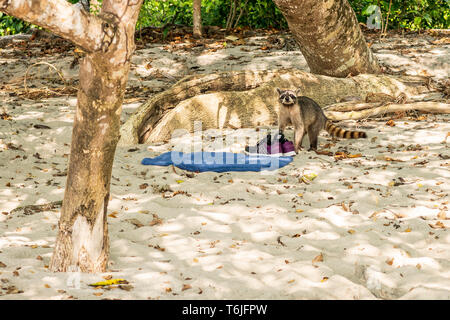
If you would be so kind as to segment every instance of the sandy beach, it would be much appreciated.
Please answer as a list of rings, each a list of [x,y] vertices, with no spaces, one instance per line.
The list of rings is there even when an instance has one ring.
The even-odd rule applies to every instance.
[[[366,131],[369,139],[333,141],[324,130],[319,137],[319,149],[348,156],[330,156],[303,151],[289,165],[273,172],[191,173],[172,167],[142,166],[140,160],[192,144],[193,135],[178,137],[167,143],[118,148],[113,168],[108,216],[110,240],[110,271],[102,274],[53,273],[47,270],[54,246],[60,212],[59,206],[42,210],[24,210],[19,207],[57,202],[63,199],[76,98],[73,94],[32,99],[12,93],[23,88],[23,79],[28,68],[38,62],[48,62],[58,68],[69,83],[77,78],[78,66],[70,70],[73,57],[63,53],[18,57],[10,47],[0,48],[0,102],[0,286],[0,299],[450,299],[450,215],[449,211],[450,175],[450,116],[412,113],[387,124],[388,118],[361,122],[343,121],[339,125]],[[253,70],[295,68],[310,71],[299,50],[258,49],[270,40],[261,35],[245,39],[245,44],[224,47],[217,44],[182,51],[183,44],[150,44],[136,51],[129,80],[129,90],[136,88],[136,96],[126,95],[122,118],[123,122],[151,94],[164,90],[184,75],[232,70]],[[407,53],[393,46],[390,39],[373,43],[372,49],[384,66],[413,75],[430,75],[436,82],[449,76],[450,43],[425,35],[407,43],[413,45]],[[30,67],[27,83],[31,89],[49,85],[60,76],[44,65]],[[127,279],[128,286],[99,289],[88,285],[111,277]],[[221,132],[224,138],[245,136],[257,141],[255,128],[227,129]],[[244,146],[241,141],[215,151],[243,152]],[[203,141],[203,150],[215,150],[210,142]],[[309,182],[302,178],[310,174],[317,176]],[[287,137],[292,139],[293,132],[290,128]]]

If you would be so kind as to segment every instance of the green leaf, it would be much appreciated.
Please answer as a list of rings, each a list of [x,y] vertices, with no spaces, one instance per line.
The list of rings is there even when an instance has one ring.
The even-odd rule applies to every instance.
[[[419,27],[422,21],[422,17],[415,17],[414,20],[414,25],[418,27]]]
[[[426,12],[423,16],[423,17],[430,26],[432,26],[432,20],[431,16],[427,13]]]

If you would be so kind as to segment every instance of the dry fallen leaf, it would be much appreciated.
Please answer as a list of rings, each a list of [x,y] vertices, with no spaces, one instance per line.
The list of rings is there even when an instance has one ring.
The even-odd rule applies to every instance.
[[[355,158],[362,157],[362,154],[358,153],[359,154],[348,154],[347,157],[350,158]]]
[[[437,216],[437,219],[445,220],[447,219],[446,214],[446,212],[444,211],[440,211]]]
[[[148,224],[151,226],[159,225],[162,224],[163,220],[156,214],[152,214],[153,218],[153,220]]]
[[[395,127],[395,123],[392,119],[388,121],[387,120],[386,125],[393,127],[394,125]]]
[[[392,265],[394,260],[394,258],[386,260],[386,262],[388,265]]]
[[[89,286],[96,287],[101,287],[115,285],[124,284],[128,284],[128,281],[124,279],[111,279],[103,281],[102,281],[90,284],[89,285]]]
[[[112,212],[111,214],[107,215],[112,218],[117,218],[117,216],[118,212],[116,211]]]
[[[437,221],[435,225],[430,224],[428,225],[434,229],[444,229],[446,228],[444,224],[440,221]]]
[[[319,262],[323,262],[323,254],[321,253],[315,257],[312,261],[313,264]]]
[[[127,219],[126,221],[132,224],[138,228],[145,226],[137,219],[133,219],[135,218],[131,219]]]
[[[130,291],[134,288],[133,286],[128,284],[123,284],[125,285],[119,285],[118,288],[125,291]]]
[[[193,287],[189,284],[183,284],[182,291],[184,291],[192,288]]]
[[[342,201],[341,205],[344,211],[349,212],[350,211],[346,204],[343,202]]]
[[[443,142],[444,143],[446,143],[448,137],[450,137],[450,132],[447,132],[446,136]]]

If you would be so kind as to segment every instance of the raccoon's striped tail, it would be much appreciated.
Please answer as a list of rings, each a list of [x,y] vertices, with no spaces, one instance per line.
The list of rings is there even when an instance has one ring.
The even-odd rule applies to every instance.
[[[365,132],[355,131],[351,131],[345,130],[336,126],[329,120],[327,120],[326,124],[325,129],[329,134],[335,137],[350,139],[364,138],[368,138]]]

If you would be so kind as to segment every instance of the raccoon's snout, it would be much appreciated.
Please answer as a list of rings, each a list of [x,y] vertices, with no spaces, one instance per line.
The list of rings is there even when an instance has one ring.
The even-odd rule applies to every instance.
[[[294,99],[290,98],[292,97],[286,96],[288,97],[284,97],[280,99],[282,104],[286,105],[290,105],[295,103]]]

